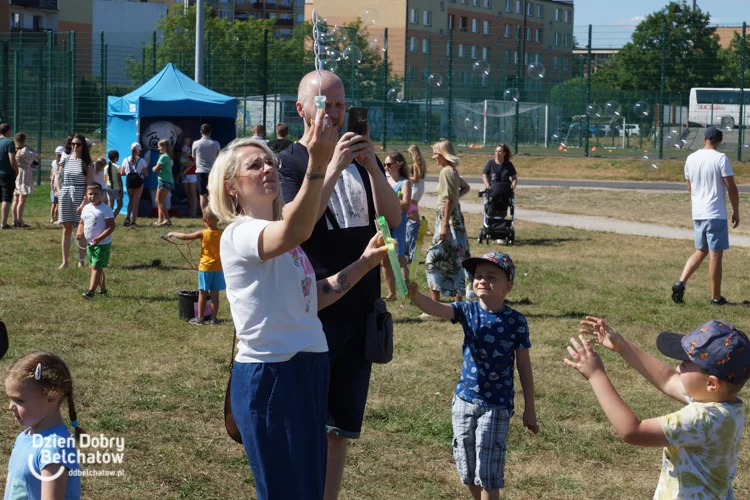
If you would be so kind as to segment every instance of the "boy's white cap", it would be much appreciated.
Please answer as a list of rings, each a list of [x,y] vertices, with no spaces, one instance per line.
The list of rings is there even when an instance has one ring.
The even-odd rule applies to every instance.
[[[131,151],[134,150],[141,151],[142,149],[141,145],[139,142],[135,142],[131,144]]]
[[[57,146],[55,150],[55,154],[59,154],[61,155],[65,153],[65,148],[62,146]]]

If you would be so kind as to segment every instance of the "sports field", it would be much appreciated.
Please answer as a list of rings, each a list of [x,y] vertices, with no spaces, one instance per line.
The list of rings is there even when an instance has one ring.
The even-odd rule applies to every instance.
[[[58,272],[61,228],[48,224],[47,192],[38,188],[26,212],[33,229],[0,233],[0,317],[8,326],[12,348],[0,366],[3,375],[12,361],[35,349],[50,349],[62,356],[72,370],[80,425],[91,434],[125,438],[124,466],[124,477],[83,477],[84,499],[183,499],[254,498],[253,479],[243,451],[224,431],[222,410],[232,338],[232,323],[195,327],[177,319],[176,291],[196,288],[196,275],[173,247],[158,238],[158,228],[116,229],[108,278],[111,297],[82,300],[89,273],[73,268]],[[596,499],[651,498],[661,468],[661,449],[634,448],[619,441],[584,379],[562,364],[568,338],[577,333],[577,322],[586,314],[601,315],[628,337],[655,353],[654,338],[664,328],[687,332],[712,317],[750,328],[750,309],[744,305],[710,308],[706,268],[699,271],[687,290],[686,303],[678,307],[669,300],[669,290],[692,247],[688,242],[616,235],[517,222],[517,244],[508,250],[517,264],[517,281],[509,299],[529,319],[540,434],[535,436],[522,429],[520,420],[523,404],[520,392],[509,438],[505,498]],[[445,322],[417,320],[417,308],[390,304],[396,319],[396,354],[391,364],[374,367],[362,439],[351,445],[341,499],[464,499],[469,495],[458,481],[451,455],[450,397],[460,369],[461,328]],[[602,353],[607,369],[623,397],[641,418],[665,414],[679,408],[609,352]],[[750,250],[735,248],[725,256],[725,295],[735,303],[750,299]],[[750,446],[744,439],[735,487],[736,498],[750,498]],[[19,428],[7,411],[0,427],[0,467],[4,469]],[[558,195],[526,192],[529,208],[563,205]],[[466,216],[471,236],[478,232],[479,216]],[[175,230],[199,228],[198,220],[177,222]],[[230,319],[224,295],[220,319]],[[595,202],[577,199],[567,205],[590,206]],[[472,241],[473,255],[488,249]],[[672,201],[664,200],[664,212],[673,213]]]

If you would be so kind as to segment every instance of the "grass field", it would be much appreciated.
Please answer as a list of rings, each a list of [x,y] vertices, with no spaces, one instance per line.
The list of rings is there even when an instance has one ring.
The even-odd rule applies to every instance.
[[[252,476],[242,448],[229,439],[224,431],[222,411],[232,336],[232,325],[193,327],[177,318],[176,290],[195,289],[196,277],[174,248],[158,238],[158,228],[116,229],[108,279],[112,296],[86,302],[81,297],[89,275],[80,269],[57,270],[61,229],[48,224],[46,194],[41,188],[34,196],[27,217],[35,229],[0,232],[0,318],[8,325],[12,347],[0,370],[3,376],[10,362],[35,349],[52,349],[70,365],[76,385],[79,422],[87,432],[125,438],[125,478],[83,478],[85,499],[187,499],[254,498]],[[691,250],[689,242],[621,236],[526,223],[517,223],[517,244],[509,249],[517,264],[517,282],[509,298],[530,322],[540,435],[532,436],[520,424],[523,402],[518,384],[517,414],[511,425],[506,470],[506,499],[626,499],[651,497],[661,468],[661,450],[629,447],[618,440],[585,380],[561,363],[569,337],[577,332],[577,323],[587,312],[604,316],[626,336],[655,353],[654,338],[664,328],[686,332],[714,316],[750,329],[750,309],[743,305],[710,308],[706,268],[700,269],[687,291],[685,304],[677,307],[669,300],[669,288]],[[461,363],[461,329],[446,322],[419,322],[414,306],[391,306],[396,321],[395,358],[390,364],[374,367],[362,439],[351,445],[341,499],[450,499],[470,497],[458,480],[451,457],[450,402]],[[618,390],[640,417],[652,417],[679,409],[616,357],[607,352],[601,354]],[[739,303],[750,296],[750,250],[732,249],[725,258],[725,291],[728,298]],[[5,469],[15,437],[21,430],[6,411],[0,427],[0,469]],[[747,438],[742,446],[735,497],[750,498],[750,448]],[[479,216],[466,216],[471,236],[478,232]],[[198,227],[197,221],[179,221],[177,230]],[[219,317],[230,318],[225,300]],[[488,248],[472,244],[473,255]]]

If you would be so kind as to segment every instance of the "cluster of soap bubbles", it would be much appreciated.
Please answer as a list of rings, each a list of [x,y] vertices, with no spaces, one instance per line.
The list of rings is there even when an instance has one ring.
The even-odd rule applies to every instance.
[[[313,35],[317,48],[316,53],[319,63],[319,69],[336,72],[342,60],[352,66],[356,66],[363,62],[363,54],[360,48],[354,44],[346,46],[342,51],[337,50],[338,44],[348,44],[352,37],[348,29],[340,24],[337,18],[333,17],[323,18],[316,14],[313,23]],[[379,17],[377,10],[368,7],[363,13],[362,18],[365,26],[374,26],[378,23]],[[387,51],[387,40],[381,35],[375,35],[369,43],[370,48],[376,51]]]

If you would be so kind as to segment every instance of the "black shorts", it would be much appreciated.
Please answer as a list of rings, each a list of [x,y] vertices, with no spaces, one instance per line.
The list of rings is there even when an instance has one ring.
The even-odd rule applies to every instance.
[[[17,175],[14,173],[9,174],[0,174],[0,201],[5,202],[13,202],[13,195],[15,188],[15,183]]]
[[[198,182],[199,186],[198,189],[199,195],[208,195],[208,183],[209,173],[197,173]]]
[[[358,439],[360,436],[370,381],[371,363],[364,358],[364,345],[365,321],[364,316],[361,321],[351,322],[323,322],[323,328],[328,342],[330,365],[330,378],[328,400],[328,413],[327,432],[351,439]]]

